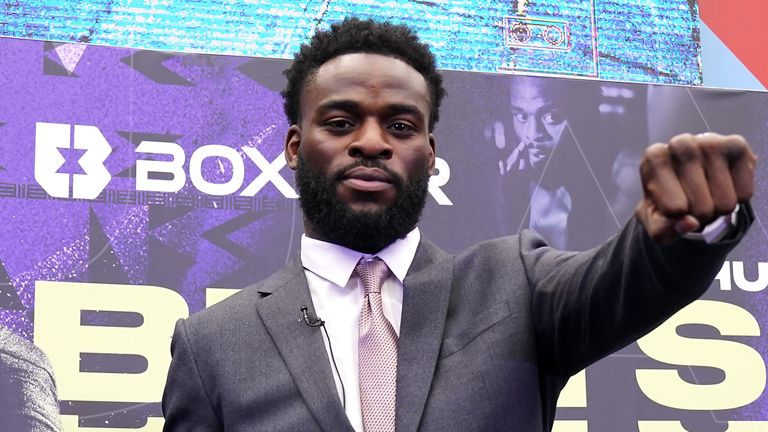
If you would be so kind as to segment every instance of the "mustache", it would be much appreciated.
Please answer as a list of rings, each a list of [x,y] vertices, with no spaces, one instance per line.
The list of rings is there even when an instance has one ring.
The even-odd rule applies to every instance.
[[[406,181],[403,178],[391,169],[378,160],[361,159],[335,171],[331,177],[334,183],[340,182],[346,175],[350,171],[355,168],[359,167],[374,168],[379,169],[387,173],[397,190],[401,190]]]

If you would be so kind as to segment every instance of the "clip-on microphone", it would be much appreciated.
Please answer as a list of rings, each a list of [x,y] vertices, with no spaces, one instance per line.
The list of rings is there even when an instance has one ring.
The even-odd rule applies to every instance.
[[[324,321],[318,317],[313,314],[310,315],[310,312],[308,312],[308,308],[306,305],[302,305],[300,309],[303,315],[303,319],[306,325],[313,327],[319,327],[324,325]]]

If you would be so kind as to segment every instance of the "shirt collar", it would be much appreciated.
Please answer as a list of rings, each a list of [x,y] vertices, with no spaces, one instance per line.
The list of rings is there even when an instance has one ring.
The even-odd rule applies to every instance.
[[[402,283],[413,261],[420,239],[420,231],[415,228],[403,238],[395,241],[376,254],[371,255],[358,252],[336,244],[311,238],[303,234],[301,240],[301,260],[304,268],[329,281],[339,286],[345,286],[353,273],[355,267],[361,258],[375,256],[381,258],[387,265],[393,275]]]

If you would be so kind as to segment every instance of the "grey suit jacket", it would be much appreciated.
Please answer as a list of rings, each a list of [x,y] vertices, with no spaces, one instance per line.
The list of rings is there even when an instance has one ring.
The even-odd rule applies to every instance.
[[[556,251],[531,232],[481,243],[456,256],[448,254],[423,239],[405,281],[398,359],[396,422],[397,431],[492,431],[543,431],[551,429],[558,395],[568,377],[598,359],[637,339],[706,290],[736,239],[712,245],[682,239],[660,249],[637,222],[631,221],[618,236],[596,249],[580,253]],[[351,431],[337,393],[320,329],[303,324],[299,307],[312,304],[302,266],[298,262],[210,308],[177,323],[172,345],[173,358],[163,399],[167,431]],[[749,215],[742,215],[737,240],[749,224]]]
[[[51,365],[46,355],[31,342],[20,337],[4,326],[0,325],[0,402],[0,431],[29,432],[62,432],[55,381]]]

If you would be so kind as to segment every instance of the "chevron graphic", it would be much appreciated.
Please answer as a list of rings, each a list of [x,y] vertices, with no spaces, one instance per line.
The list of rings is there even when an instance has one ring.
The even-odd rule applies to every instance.
[[[165,67],[162,63],[179,56],[176,55],[153,51],[138,51],[131,55],[123,58],[120,61],[156,83],[160,84],[186,86],[193,86],[194,84],[182,76]]]

